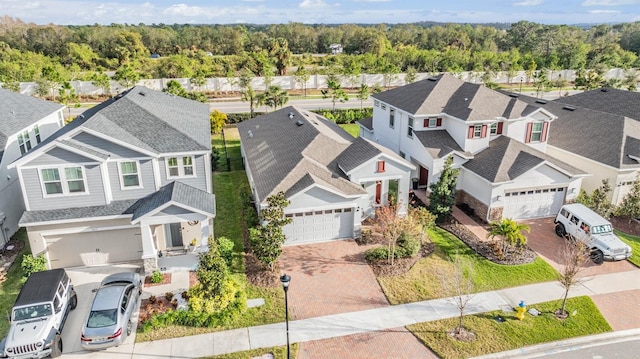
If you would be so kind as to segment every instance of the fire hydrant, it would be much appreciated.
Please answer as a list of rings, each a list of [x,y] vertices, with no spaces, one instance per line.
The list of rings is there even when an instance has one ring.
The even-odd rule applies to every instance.
[[[516,309],[517,312],[516,317],[519,320],[523,320],[526,312],[527,311],[525,302],[521,300]]]

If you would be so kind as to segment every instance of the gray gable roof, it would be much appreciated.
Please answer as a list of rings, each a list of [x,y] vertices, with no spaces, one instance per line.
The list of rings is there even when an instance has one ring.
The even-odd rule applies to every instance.
[[[499,118],[517,118],[525,116],[535,111],[538,107],[530,106],[526,103],[499,92],[477,84],[468,83],[448,74],[443,74],[438,76],[419,81],[394,89],[372,95],[372,97],[414,115],[431,115],[445,113],[466,121],[485,120]]]
[[[536,105],[554,114],[558,118],[550,124],[547,144],[615,168],[623,168],[640,167],[636,161],[628,157],[628,155],[640,151],[633,148],[634,139],[640,139],[640,122],[618,114],[609,113],[578,106],[573,100],[570,105],[565,101],[572,96],[545,102],[533,97],[520,95],[519,99]],[[591,91],[591,96],[608,93],[599,91]]]
[[[490,182],[504,182],[511,181],[542,163],[546,161],[564,170],[571,175],[579,175],[584,174],[584,172],[570,165],[545,154],[543,152],[536,150],[525,144],[505,136],[500,136],[490,142],[488,148],[476,154],[473,159],[463,164],[462,166],[484,178]]]
[[[63,105],[16,93],[9,90],[0,88],[0,159],[1,161],[8,137],[35,123],[47,116],[63,108]]]
[[[372,145],[372,143],[360,137],[359,137],[354,140],[352,144],[335,159],[337,163],[346,173],[366,162],[372,158],[383,152],[380,149]]]
[[[640,120],[640,93],[612,88],[602,88],[576,94],[558,99],[555,101],[571,105],[608,113]]]
[[[335,160],[355,139],[336,124],[314,113],[291,106],[237,124],[247,163],[253,178],[258,200],[263,201],[272,194],[282,191],[289,195],[307,187],[311,179],[315,183],[321,179],[328,185],[347,194],[363,192],[362,188],[350,182],[335,166]]]
[[[132,220],[135,220],[164,205],[170,202],[175,202],[201,211],[215,216],[215,195],[206,192],[178,181],[174,181],[162,187],[157,191],[137,201],[128,211],[133,213]]]
[[[371,131],[372,129],[373,131],[373,119],[372,117],[369,117],[356,121],[362,126]]]
[[[461,155],[470,158],[474,156],[470,153],[464,151],[451,136],[447,130],[425,130],[423,131],[415,131],[414,133],[420,142],[421,142],[432,158],[441,158],[447,156],[453,152],[457,152]]]
[[[114,201],[109,204],[105,205],[82,207],[75,207],[51,210],[25,211],[20,220],[20,226],[37,223],[55,221],[80,219],[115,216],[132,216],[132,221],[146,214],[168,202],[173,201],[215,216],[215,195],[206,192],[181,182],[171,182],[148,196],[138,199]]]

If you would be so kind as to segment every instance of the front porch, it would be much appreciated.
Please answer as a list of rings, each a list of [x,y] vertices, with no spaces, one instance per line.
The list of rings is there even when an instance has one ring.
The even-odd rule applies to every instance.
[[[197,269],[199,254],[207,251],[208,250],[207,246],[201,246],[193,250],[170,250],[160,251],[157,261],[158,269],[162,272],[171,272],[194,271]]]

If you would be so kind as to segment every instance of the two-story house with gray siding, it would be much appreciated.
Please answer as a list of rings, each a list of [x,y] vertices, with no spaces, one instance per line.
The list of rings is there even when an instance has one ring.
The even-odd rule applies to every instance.
[[[63,116],[63,105],[12,92],[8,90],[0,88],[0,248],[4,246],[9,239],[19,228],[19,221],[25,209],[16,168],[6,168],[10,164],[22,155],[32,150],[64,125]]]
[[[26,209],[19,225],[26,227],[33,255],[45,254],[49,268],[71,267],[128,261],[143,260],[147,272],[157,269],[157,256],[168,250],[184,248],[195,239],[197,245],[206,245],[207,238],[213,234],[213,219],[215,215],[215,198],[212,193],[211,172],[211,148],[209,110],[205,104],[138,86],[87,111],[45,141],[37,148],[25,154],[11,165],[17,168]]]

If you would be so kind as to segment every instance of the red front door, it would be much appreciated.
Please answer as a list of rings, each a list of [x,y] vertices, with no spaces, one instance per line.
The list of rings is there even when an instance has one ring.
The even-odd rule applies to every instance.
[[[376,204],[380,204],[381,202],[382,184],[381,180],[376,182],[375,197],[375,202]]]
[[[425,168],[421,166],[420,167],[419,182],[419,186],[427,186],[428,182],[428,173],[429,175],[428,169]]]

